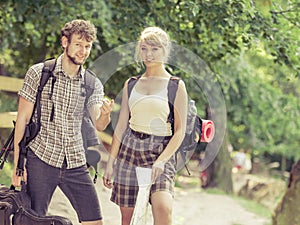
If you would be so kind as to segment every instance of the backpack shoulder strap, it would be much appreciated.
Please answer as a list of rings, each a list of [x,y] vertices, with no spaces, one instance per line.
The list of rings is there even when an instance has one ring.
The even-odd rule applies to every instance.
[[[168,101],[170,112],[167,121],[171,123],[172,127],[172,131],[174,131],[174,104],[176,96],[177,90],[178,90],[178,86],[180,79],[180,78],[173,76],[172,76],[169,81],[168,86]]]
[[[129,98],[133,88],[138,80],[141,76],[142,75],[137,75],[139,76],[134,76],[129,79],[128,84],[128,89],[127,87],[128,93],[128,100]]]
[[[94,72],[88,69],[85,70],[84,80],[84,84],[86,91],[86,100],[85,100],[87,104],[88,97],[89,98],[91,96],[95,88],[95,80],[97,76],[96,75]]]
[[[50,98],[52,98],[52,96],[54,88],[54,83],[56,82],[56,78],[53,74],[56,64],[56,60],[57,59],[53,58],[45,61],[44,62],[44,67],[43,67],[41,76],[40,83],[38,90],[36,101],[37,115],[38,122],[40,122],[41,113],[40,100],[42,91],[44,87],[48,81],[50,77],[54,78],[52,80],[51,89]],[[52,105],[52,108],[50,117],[50,121],[53,121],[54,113],[54,105]]]
[[[37,117],[38,123],[40,123],[41,111],[40,102],[41,94],[43,90],[44,87],[48,81],[50,77],[53,77],[51,91],[51,97],[52,95],[53,89],[56,78],[53,76],[53,71],[55,67],[56,63],[56,59],[54,58],[52,59],[47,60],[44,62],[44,66],[42,70],[40,81],[40,85],[39,85],[36,97],[36,100],[32,116],[33,116],[35,109],[37,110]]]
[[[56,63],[56,59],[54,58],[51,59],[47,60],[44,62],[44,66],[42,70],[42,73],[40,83],[40,87],[38,87],[43,89],[43,88],[47,82],[50,76],[53,76],[53,74],[52,74],[55,68]]]

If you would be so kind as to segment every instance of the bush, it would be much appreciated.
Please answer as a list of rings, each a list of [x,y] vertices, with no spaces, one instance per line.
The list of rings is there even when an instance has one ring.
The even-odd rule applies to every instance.
[[[3,184],[9,187],[11,184],[11,177],[13,168],[13,164],[10,162],[6,162],[4,165],[4,166],[1,172],[0,173],[0,184]]]

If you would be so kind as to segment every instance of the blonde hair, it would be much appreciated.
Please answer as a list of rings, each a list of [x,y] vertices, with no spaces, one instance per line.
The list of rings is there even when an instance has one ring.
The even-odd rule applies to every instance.
[[[170,52],[171,48],[171,44],[169,36],[165,31],[158,27],[147,27],[142,31],[136,47],[135,54],[135,58],[136,62],[140,65],[142,64],[141,49],[141,43],[144,42],[149,45],[161,47],[164,51],[165,57],[167,62]]]

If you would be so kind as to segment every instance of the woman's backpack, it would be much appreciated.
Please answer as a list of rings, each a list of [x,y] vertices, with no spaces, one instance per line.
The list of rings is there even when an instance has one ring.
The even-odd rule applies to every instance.
[[[194,100],[189,100],[188,108],[187,113],[187,118],[186,131],[185,136],[180,146],[176,152],[176,169],[178,170],[185,167],[189,175],[190,173],[186,165],[186,164],[191,157],[201,139],[202,129],[202,120],[197,114],[197,110]],[[180,78],[173,76],[169,79],[168,88],[168,99],[169,103],[170,113],[168,117],[168,122],[170,122],[172,126],[172,130],[174,130],[173,125],[174,127],[174,103],[177,91]],[[136,76],[130,78],[128,82],[128,99],[134,86],[140,77],[141,76]]]

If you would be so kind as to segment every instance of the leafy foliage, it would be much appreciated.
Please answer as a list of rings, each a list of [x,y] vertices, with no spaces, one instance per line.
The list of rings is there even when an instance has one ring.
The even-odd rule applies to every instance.
[[[70,1],[66,0],[62,1],[53,0],[47,1],[43,0],[33,1],[11,1],[7,0],[0,3],[1,15],[0,24],[0,35],[1,39],[0,48],[0,63],[4,67],[7,74],[13,74],[14,76],[23,77],[29,65],[60,54],[58,50],[60,46],[60,30],[66,22],[78,18],[87,18],[96,24],[96,26],[103,29],[98,29],[99,33],[99,41],[101,40],[101,30],[104,29],[106,30],[109,19],[109,13],[106,9],[106,4],[102,1],[90,1],[82,3],[81,1]],[[96,51],[92,53],[92,58],[98,55],[103,51],[99,42],[97,42],[95,47]]]
[[[67,21],[77,18],[83,18],[91,20],[98,28],[98,40],[88,63],[90,64],[104,53],[121,45],[136,41],[141,30],[147,26],[159,26],[166,30],[177,44],[189,50],[204,60],[215,77],[215,81],[221,85],[226,102],[228,114],[228,136],[235,149],[243,147],[261,151],[278,152],[291,156],[299,157],[297,150],[299,143],[299,103],[300,87],[298,78],[300,69],[299,56],[299,4],[297,0],[286,1],[282,0],[217,0],[213,1],[199,0],[192,1],[188,0],[147,0],[143,1],[133,0],[118,0],[72,1],[66,0],[60,1],[56,0],[18,1],[5,0],[0,2],[0,72],[10,76],[23,77],[29,65],[47,58],[57,56],[60,52],[60,29]],[[124,67],[114,65],[121,68],[105,83],[106,93],[112,97],[117,97],[122,89],[123,83],[129,76],[136,75],[137,71],[134,65]],[[190,95],[198,101],[198,110],[204,117],[207,99],[198,89],[193,87],[193,80],[190,74],[184,72],[175,67],[169,66],[172,72],[181,76],[186,82]],[[113,58],[120,62],[130,56],[121,52]],[[190,58],[186,58],[185,62],[189,62]],[[198,78],[202,79],[200,71]]]

